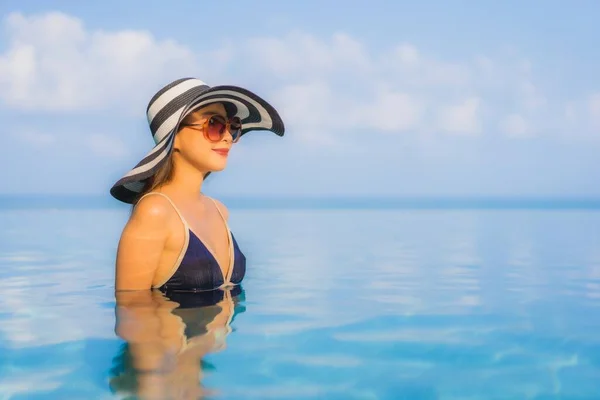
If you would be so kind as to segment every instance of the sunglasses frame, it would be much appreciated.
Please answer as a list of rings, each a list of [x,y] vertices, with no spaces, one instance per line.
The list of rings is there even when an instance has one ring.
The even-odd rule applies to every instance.
[[[219,114],[203,114],[204,121],[187,124],[183,127],[189,127],[195,130],[202,130],[204,136],[209,142],[216,143],[222,141],[226,131],[228,131],[232,137],[232,143],[237,143],[241,137],[242,125],[241,121],[239,117],[235,117],[228,119]],[[224,122],[225,126],[225,130],[220,135],[219,140],[212,140],[209,138],[207,133],[208,129],[208,125],[213,117],[216,117],[220,119],[222,123]],[[239,122],[239,126],[240,126],[238,134],[236,138],[232,133],[231,128],[233,118],[236,118]]]

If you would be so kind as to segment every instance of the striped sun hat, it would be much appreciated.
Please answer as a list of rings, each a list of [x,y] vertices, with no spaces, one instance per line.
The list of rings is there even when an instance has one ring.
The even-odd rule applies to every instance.
[[[150,101],[147,108],[147,118],[155,145],[153,149],[131,170],[115,183],[110,190],[111,195],[118,200],[127,203],[133,203],[136,197],[140,194],[149,178],[154,175],[171,153],[174,137],[182,120],[191,113],[200,108],[213,103],[223,103],[229,117],[238,116],[242,122],[242,130],[241,135],[253,130],[269,130],[280,136],[284,135],[284,124],[276,110],[267,102],[255,94],[245,89],[234,86],[217,86],[211,87],[199,79],[193,78],[183,78],[170,83],[157,92]]]

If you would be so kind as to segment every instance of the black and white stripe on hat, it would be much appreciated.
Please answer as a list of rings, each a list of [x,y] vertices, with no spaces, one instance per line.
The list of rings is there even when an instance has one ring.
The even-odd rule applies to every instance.
[[[199,79],[193,78],[183,78],[170,83],[157,92],[150,101],[147,108],[147,118],[155,145],[153,149],[132,169],[114,184],[110,191],[111,195],[117,199],[126,203],[133,203],[144,187],[146,180],[154,174],[171,153],[174,136],[180,123],[186,116],[200,108],[213,103],[223,103],[231,117],[236,116],[242,120],[242,135],[253,130],[269,130],[280,136],[284,135],[284,124],[276,110],[267,102],[249,90],[234,86],[219,86],[211,87]]]

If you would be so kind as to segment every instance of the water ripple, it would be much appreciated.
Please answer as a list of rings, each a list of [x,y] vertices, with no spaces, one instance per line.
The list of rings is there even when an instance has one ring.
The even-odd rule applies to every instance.
[[[231,210],[231,225],[249,261],[243,295],[236,304],[182,309],[165,300],[153,298],[143,307],[118,306],[113,294],[114,252],[126,212],[107,210],[12,211],[0,213],[0,346],[0,397],[113,398],[136,393],[136,380],[144,378],[136,372],[132,356],[156,356],[164,366],[176,368],[164,387],[180,384],[219,393],[222,399],[312,398],[385,400],[390,399],[593,399],[600,391],[600,319],[594,317],[600,311],[600,214],[592,212],[527,211]],[[232,308],[236,310],[229,332],[219,328]],[[170,351],[185,342],[185,350],[178,355]]]

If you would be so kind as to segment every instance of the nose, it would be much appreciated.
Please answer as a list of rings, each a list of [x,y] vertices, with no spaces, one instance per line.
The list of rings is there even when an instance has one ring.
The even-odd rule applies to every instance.
[[[233,137],[229,128],[227,128],[224,133],[223,135],[223,139],[221,140],[227,141],[230,143],[232,143],[233,139]]]

